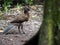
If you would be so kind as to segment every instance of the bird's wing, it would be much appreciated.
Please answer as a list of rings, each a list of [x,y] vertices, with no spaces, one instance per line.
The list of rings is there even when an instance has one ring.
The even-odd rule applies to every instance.
[[[13,26],[14,25],[10,24],[5,28],[3,33],[6,34]]]

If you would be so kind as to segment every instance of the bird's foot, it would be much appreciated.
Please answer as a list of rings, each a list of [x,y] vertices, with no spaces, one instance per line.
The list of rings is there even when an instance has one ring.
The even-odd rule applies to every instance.
[[[25,32],[19,32],[19,34],[25,34]]]

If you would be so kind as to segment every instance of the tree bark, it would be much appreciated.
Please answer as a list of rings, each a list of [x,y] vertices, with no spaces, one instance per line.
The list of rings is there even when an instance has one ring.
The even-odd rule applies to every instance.
[[[55,38],[57,45],[60,45],[60,0],[56,0],[57,6],[57,21],[56,19],[58,28],[58,29],[54,31],[57,31],[57,36],[56,34]]]
[[[55,39],[55,33],[53,32],[57,31],[55,29],[57,28],[55,28],[57,24],[57,20],[58,18],[57,19],[58,15],[59,10],[58,12],[57,7],[59,7],[57,3],[59,3],[57,1],[59,0],[55,1],[57,0],[45,0],[44,7],[44,13],[43,18],[43,22],[40,28],[39,41],[38,45],[54,45],[54,39],[55,41],[54,37]],[[59,9],[60,11],[60,8]]]

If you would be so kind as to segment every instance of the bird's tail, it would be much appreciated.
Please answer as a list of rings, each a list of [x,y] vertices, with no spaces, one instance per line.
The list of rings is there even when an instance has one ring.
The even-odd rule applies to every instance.
[[[6,34],[13,26],[14,25],[10,24],[4,29],[3,34]]]

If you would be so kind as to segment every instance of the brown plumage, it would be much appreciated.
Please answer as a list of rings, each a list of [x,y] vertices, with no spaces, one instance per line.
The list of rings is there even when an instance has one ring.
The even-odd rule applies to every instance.
[[[28,13],[29,9],[29,6],[25,6],[23,9],[23,14],[22,15],[18,15],[14,18],[16,19],[10,22],[11,23],[19,23],[18,27],[19,33],[21,33],[20,28],[21,28],[23,33],[25,33],[23,30],[23,24],[22,23],[29,20],[29,11]]]
[[[22,23],[29,20],[29,13],[21,15],[19,15],[15,16],[13,21],[9,22],[12,23]]]
[[[21,27],[22,32],[25,33],[23,30],[23,24],[22,23],[29,20],[29,9],[30,11],[29,6],[25,6],[23,9],[23,11],[22,15],[18,15],[14,17],[14,20],[9,23],[13,23],[11,24],[16,23],[20,24],[18,26],[19,33],[21,33],[20,29]],[[5,17],[7,17],[6,15]]]

